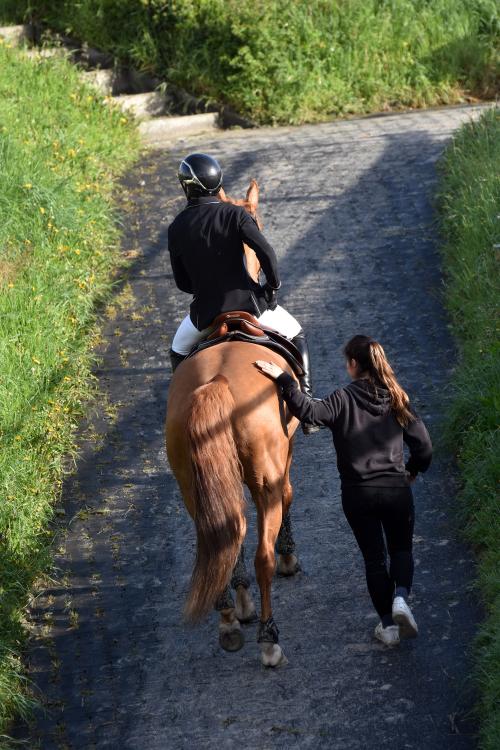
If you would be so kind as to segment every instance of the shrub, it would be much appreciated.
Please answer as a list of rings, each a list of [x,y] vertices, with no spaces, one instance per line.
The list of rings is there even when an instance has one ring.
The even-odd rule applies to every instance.
[[[499,38],[500,14],[496,0],[311,0],[120,0],[31,0],[29,13],[52,27],[114,53],[121,60],[130,61],[197,95],[218,100],[261,123],[297,123],[319,120],[337,115],[462,101],[465,94],[483,97],[494,96],[498,79],[497,47]]]

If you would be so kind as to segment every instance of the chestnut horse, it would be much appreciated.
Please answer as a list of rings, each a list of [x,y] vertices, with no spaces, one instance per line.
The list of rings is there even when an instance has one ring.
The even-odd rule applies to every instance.
[[[261,374],[253,365],[256,359],[265,358],[291,373],[291,368],[278,354],[253,343],[225,342],[198,353],[180,364],[173,375],[169,390],[166,426],[167,455],[189,513],[194,521],[197,537],[196,559],[185,609],[187,619],[197,622],[215,606],[220,611],[219,638],[221,645],[228,650],[236,650],[244,644],[240,621],[249,621],[255,611],[247,586],[237,586],[237,603],[225,595],[245,537],[246,529],[244,484],[248,487],[257,510],[258,528],[258,545],[255,558],[255,569],[261,597],[261,615],[258,635],[262,661],[267,666],[276,666],[287,662],[278,641],[278,630],[272,616],[271,585],[275,567],[275,546],[282,522],[287,515],[293,497],[289,474],[292,457],[293,438],[298,422],[286,410],[274,383]],[[252,181],[245,201],[237,201],[256,217],[258,198],[258,185]],[[280,555],[279,566],[284,574],[293,574],[298,566],[294,553]],[[258,262],[250,248],[245,248],[247,272],[257,279],[259,269]],[[230,200],[221,192],[221,200]]]

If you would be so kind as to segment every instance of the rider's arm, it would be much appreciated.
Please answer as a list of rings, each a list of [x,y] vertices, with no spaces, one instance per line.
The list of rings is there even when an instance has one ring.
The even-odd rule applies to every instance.
[[[170,253],[170,257],[173,274],[176,285],[181,291],[192,294],[194,293],[191,281],[188,275],[181,258]]]
[[[176,286],[182,291],[193,294],[194,292],[191,280],[186,270],[181,256],[175,252],[175,248],[172,239],[171,234],[169,229],[169,252],[172,270]]]
[[[277,378],[276,382],[281,389],[282,395],[290,411],[297,419],[314,425],[321,426],[332,427],[334,421],[338,416],[342,407],[342,398],[339,391],[335,391],[331,395],[324,399],[314,399],[307,395],[301,392],[296,381],[288,373],[284,373]]]
[[[239,225],[240,235],[244,243],[254,250],[266,277],[266,280],[273,289],[278,289],[281,285],[278,269],[277,258],[274,250],[260,231],[255,221],[248,212],[242,208],[239,219]]]

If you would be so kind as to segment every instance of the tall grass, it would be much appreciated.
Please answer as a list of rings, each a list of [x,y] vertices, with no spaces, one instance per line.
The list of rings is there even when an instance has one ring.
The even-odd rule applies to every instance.
[[[55,28],[116,54],[118,58],[158,73],[166,80],[199,95],[223,102],[260,123],[299,123],[324,119],[332,116],[404,107],[415,107],[463,101],[463,96],[493,97],[499,81],[498,48],[500,33],[500,10],[496,0],[290,0],[102,0],[20,0],[30,7],[32,16]],[[0,16],[7,16],[13,0],[0,0]]]
[[[481,706],[482,719],[481,742],[482,750],[497,750],[500,746],[500,483],[500,349],[499,328],[500,294],[500,109],[487,111],[478,122],[467,125],[460,130],[444,157],[441,202],[442,227],[445,243],[443,252],[447,279],[446,296],[460,350],[460,359],[454,380],[454,399],[449,415],[448,436],[457,453],[462,474],[461,511],[467,536],[477,549],[479,557],[479,578],[488,615],[478,642],[478,679],[482,689]]]
[[[72,434],[89,389],[90,345],[96,304],[110,289],[110,272],[116,262],[117,231],[110,203],[114,177],[137,153],[137,137],[132,124],[120,113],[105,105],[97,94],[80,83],[73,67],[61,60],[30,61],[0,43],[0,735],[13,715],[26,712],[29,702],[21,674],[19,655],[23,640],[23,611],[31,584],[49,562],[50,523],[64,470],[65,456],[72,454]]]

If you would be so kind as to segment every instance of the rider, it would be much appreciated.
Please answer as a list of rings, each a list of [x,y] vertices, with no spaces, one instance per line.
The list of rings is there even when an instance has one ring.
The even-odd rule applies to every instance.
[[[177,216],[168,228],[168,246],[175,283],[180,290],[193,295],[189,314],[182,321],[174,337],[170,353],[173,371],[195,345],[206,336],[214,319],[221,313],[237,310],[249,312],[263,325],[275,330],[292,340],[302,356],[304,373],[300,381],[302,391],[311,396],[311,387],[308,348],[304,332],[296,319],[277,303],[277,291],[281,286],[275,252],[258,228],[255,220],[244,208],[219,200],[218,193],[222,186],[222,169],[215,159],[205,154],[192,153],[180,162],[178,177],[187,199],[187,205]],[[253,281],[246,269],[243,242],[254,250],[266,277],[266,283],[261,285]],[[305,424],[303,430],[305,434],[310,434],[320,428]]]

